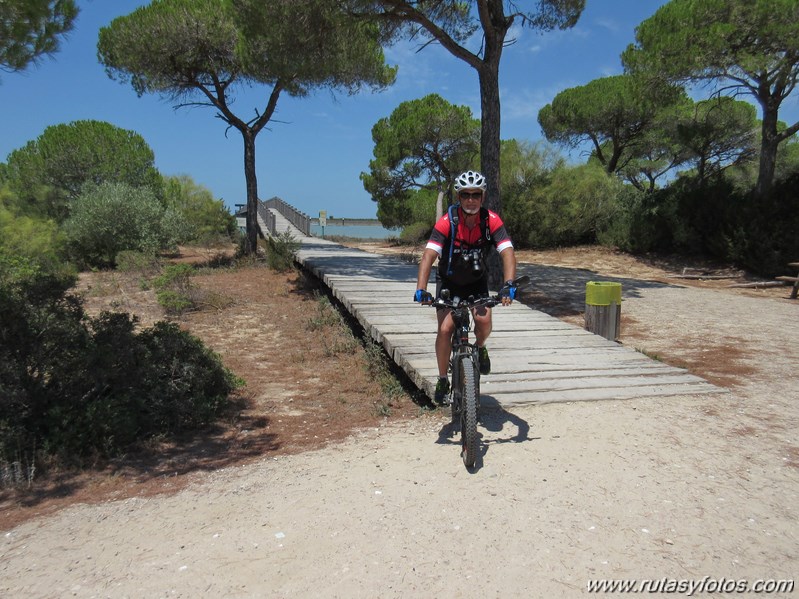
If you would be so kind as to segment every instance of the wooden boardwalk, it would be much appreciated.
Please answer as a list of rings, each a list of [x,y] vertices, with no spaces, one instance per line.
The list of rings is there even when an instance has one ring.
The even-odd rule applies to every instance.
[[[510,406],[524,404],[713,393],[725,391],[679,368],[653,360],[639,352],[598,336],[514,301],[512,306],[494,308],[494,328],[488,342],[492,363],[492,373],[481,379],[481,395],[484,405]],[[432,397],[437,371],[434,350],[436,320],[434,308],[413,303],[417,267],[394,258],[345,247],[319,238],[303,236],[294,230],[301,244],[297,260],[325,283],[334,295],[358,321],[370,337],[384,347],[389,355],[428,396]],[[287,221],[278,219],[278,231],[291,228]],[[525,266],[519,264],[519,273],[524,274]]]

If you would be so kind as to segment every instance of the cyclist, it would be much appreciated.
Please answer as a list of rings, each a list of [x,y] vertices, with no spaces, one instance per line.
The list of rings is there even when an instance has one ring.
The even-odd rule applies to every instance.
[[[505,283],[500,292],[503,305],[509,305],[516,296],[516,288],[513,283],[516,275],[516,260],[512,242],[499,215],[483,207],[487,182],[481,173],[469,170],[459,175],[455,180],[454,187],[458,200],[435,225],[420,261],[414,302],[431,303],[434,298],[426,289],[434,262],[438,259],[436,297],[441,297],[442,289],[448,289],[451,297],[488,297],[488,274],[485,259],[492,244],[496,247],[501,259]],[[437,309],[438,327],[435,347],[439,376],[433,400],[440,405],[445,403],[450,387],[447,374],[451,347],[451,339],[455,324],[450,311],[442,308]],[[475,337],[479,351],[480,373],[486,376],[490,371],[490,360],[485,343],[492,330],[491,308],[479,307],[473,310]]]

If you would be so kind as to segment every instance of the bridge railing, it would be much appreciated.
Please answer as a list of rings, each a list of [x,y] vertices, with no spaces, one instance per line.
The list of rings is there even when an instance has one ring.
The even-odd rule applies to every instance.
[[[278,197],[274,197],[266,201],[259,203],[259,211],[262,206],[269,209],[275,209],[295,227],[307,236],[311,236],[311,218],[307,215],[299,211]],[[275,233],[275,225],[264,218],[269,228],[271,233]],[[269,213],[268,209],[263,211]]]
[[[265,202],[259,201],[257,206],[258,214],[266,225],[267,231],[261,233],[274,235],[276,231],[276,217],[266,206]]]

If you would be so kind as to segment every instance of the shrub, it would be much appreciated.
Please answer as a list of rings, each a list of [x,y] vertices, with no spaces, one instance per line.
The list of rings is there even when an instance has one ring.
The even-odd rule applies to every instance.
[[[296,252],[300,249],[300,244],[292,235],[289,231],[285,231],[276,235],[267,237],[266,241],[267,245],[267,263],[270,268],[279,272],[284,272],[293,269],[296,257]]]
[[[400,235],[400,240],[402,243],[415,245],[427,240],[432,230],[432,224],[425,222],[418,222],[406,226],[402,231]]]
[[[156,255],[130,250],[126,250],[118,253],[116,257],[117,263],[117,270],[121,272],[136,272],[144,274],[156,272],[159,268],[159,261]]]
[[[622,189],[622,184],[614,177],[607,175],[601,167],[591,164],[574,167],[558,166],[551,172],[537,176],[538,184],[527,189],[517,188],[509,200],[506,211],[506,221],[511,234],[517,243],[534,247],[544,247],[595,242],[600,231],[606,228],[608,223],[613,221],[617,208],[617,198]]]
[[[87,318],[78,299],[65,293],[71,282],[42,272],[36,265],[0,254],[0,339],[0,457],[13,456],[34,447],[46,453],[72,457],[94,454],[114,455],[132,443],[205,425],[225,404],[226,398],[241,382],[223,366],[218,356],[204,346],[199,340],[173,324],[161,322],[136,334],[137,319],[123,313],[106,313],[95,319]]]
[[[160,237],[159,249],[175,250],[179,244],[185,243],[191,240],[195,237],[193,228],[186,217],[185,214],[173,208],[169,207],[162,213],[159,225]]]
[[[603,222],[597,232],[597,241],[601,244],[634,253],[643,253],[653,251],[667,251],[673,248],[672,239],[674,226],[674,200],[667,192],[646,193],[626,184],[620,191],[617,197],[615,209],[610,218]]]
[[[214,199],[211,191],[193,181],[191,177],[184,175],[173,177],[165,177],[165,186],[166,204],[168,208],[180,214],[183,218],[185,227],[181,234],[188,240],[204,244],[227,243],[235,237],[238,227],[236,220],[221,200]]]
[[[140,382],[138,392],[148,398],[143,426],[150,435],[195,428],[208,424],[224,405],[230,392],[243,383],[224,367],[218,355],[204,346],[200,340],[172,323],[162,321],[143,331],[137,338],[145,357],[140,371]]]
[[[0,245],[11,255],[24,256],[50,269],[62,268],[65,241],[63,235],[54,221],[38,217],[16,214],[11,210],[6,208],[0,201]]]
[[[731,261],[762,276],[770,277],[784,273],[787,263],[794,261],[799,253],[799,199],[796,194],[799,177],[798,173],[775,183],[767,195],[759,197],[753,191],[725,193],[724,186],[704,194],[709,201],[693,214],[694,218],[699,221],[707,251],[719,258]]]
[[[162,218],[164,210],[153,192],[147,188],[136,188],[120,183],[105,183],[100,185],[84,187],[84,191],[73,203],[73,208],[63,227],[72,254],[75,259],[90,266],[114,266],[118,252],[126,250],[133,250],[145,253],[156,253],[162,246]]]
[[[194,268],[187,264],[173,264],[165,267],[161,275],[153,280],[153,286],[156,290],[157,301],[170,315],[179,315],[196,307],[196,299],[191,277],[194,273]]]

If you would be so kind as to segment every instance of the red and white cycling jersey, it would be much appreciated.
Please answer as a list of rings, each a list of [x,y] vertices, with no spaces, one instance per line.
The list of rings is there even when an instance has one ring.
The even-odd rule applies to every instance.
[[[458,215],[454,241],[450,239],[452,231],[449,213],[445,214],[435,225],[426,247],[435,251],[439,254],[438,272],[440,277],[457,285],[468,285],[479,281],[485,277],[485,257],[493,243],[499,253],[513,246],[502,219],[494,212],[481,207],[476,225],[470,228],[465,225],[465,215],[458,206]],[[473,252],[478,252],[483,269],[475,269],[472,256]],[[452,241],[452,248],[450,265],[450,245]]]

